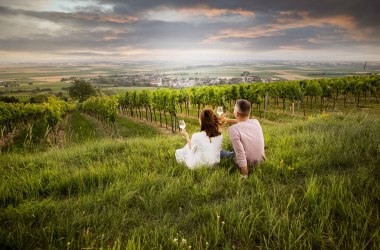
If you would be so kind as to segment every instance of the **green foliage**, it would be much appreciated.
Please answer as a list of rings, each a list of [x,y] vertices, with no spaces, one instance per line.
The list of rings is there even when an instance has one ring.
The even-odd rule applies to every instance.
[[[43,94],[39,94],[41,95],[35,95],[31,97],[29,102],[32,103],[42,103],[47,102],[49,97],[53,95]]]
[[[84,101],[90,97],[96,95],[96,92],[92,85],[88,82],[84,80],[80,79],[76,79],[72,85],[68,88],[69,92],[69,95],[73,98],[79,99],[79,102],[83,102]]]
[[[305,89],[305,95],[309,96],[314,97],[322,95],[322,89],[317,80],[309,80],[311,81],[307,81],[306,85],[304,91]]]
[[[293,102],[296,100],[303,101],[305,96],[313,98],[321,97],[321,99],[334,97],[334,106],[337,96],[341,93],[350,93],[353,95],[359,95],[360,93],[371,94],[377,98],[380,80],[380,76],[368,76],[364,77],[352,77],[328,79],[276,82],[245,84],[241,84],[214,86],[193,87],[188,89],[175,90],[163,89],[152,91],[127,91],[124,96],[119,98],[119,104],[122,109],[137,109],[141,107],[146,107],[161,111],[166,111],[174,115],[177,112],[176,107],[184,105],[188,107],[189,103],[197,107],[199,112],[202,106],[208,105],[213,107],[218,106],[227,106],[238,99],[247,99],[253,104],[261,104],[265,98],[266,92],[272,99],[281,98],[285,109],[285,99]]]
[[[43,103],[42,105],[46,111],[45,116],[45,118],[50,126],[53,127],[61,121],[62,121],[64,115],[66,114],[74,108],[73,106],[68,104],[68,103],[61,100],[59,100],[54,97],[49,97],[47,102]]]
[[[85,101],[81,107],[83,111],[87,112],[106,122],[110,123],[114,123],[116,119],[118,112],[118,97],[116,96],[108,97],[110,96],[105,96],[103,97],[91,97]]]
[[[0,102],[0,124],[1,136],[5,135],[13,130],[24,126],[28,124],[32,124],[38,120],[42,119],[46,119],[50,127],[54,127],[57,123],[61,121],[63,116],[70,111],[73,107],[64,101],[58,100],[54,97],[48,97],[47,102],[40,104],[12,104],[4,103]]]

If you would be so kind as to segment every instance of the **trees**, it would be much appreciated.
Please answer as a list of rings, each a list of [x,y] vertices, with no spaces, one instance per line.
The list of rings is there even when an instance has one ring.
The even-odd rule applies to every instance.
[[[96,92],[92,85],[88,82],[82,79],[76,79],[73,84],[68,88],[70,97],[74,98],[79,99],[79,102],[83,102],[84,101],[90,97],[96,95]]]

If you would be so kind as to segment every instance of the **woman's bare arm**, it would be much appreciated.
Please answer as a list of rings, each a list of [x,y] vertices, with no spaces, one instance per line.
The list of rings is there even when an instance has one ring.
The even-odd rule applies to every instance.
[[[191,142],[191,141],[187,132],[184,128],[183,130],[182,128],[181,133],[185,138],[187,142],[187,144],[188,144],[190,149],[191,149],[191,145],[192,147]]]

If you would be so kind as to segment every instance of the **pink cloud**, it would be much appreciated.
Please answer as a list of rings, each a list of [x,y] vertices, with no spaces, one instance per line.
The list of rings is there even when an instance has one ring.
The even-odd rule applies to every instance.
[[[187,14],[193,14],[191,15],[202,14],[211,17],[219,16],[225,14],[241,15],[246,16],[251,16],[255,14],[253,11],[245,10],[241,8],[234,9],[216,8],[212,8],[206,5],[201,4],[193,7],[186,7],[178,9],[178,11]]]
[[[279,12],[279,16],[274,19],[274,23],[256,26],[248,29],[227,29],[215,34],[209,36],[203,43],[213,43],[221,39],[234,38],[247,38],[270,37],[281,35],[288,29],[298,29],[308,27],[318,27],[333,26],[341,28],[345,31],[345,38],[357,41],[372,41],[371,33],[374,31],[371,29],[359,29],[353,17],[346,15],[341,15],[329,17],[310,17],[309,13],[307,12],[285,11],[287,12]],[[318,43],[316,39],[311,42]]]

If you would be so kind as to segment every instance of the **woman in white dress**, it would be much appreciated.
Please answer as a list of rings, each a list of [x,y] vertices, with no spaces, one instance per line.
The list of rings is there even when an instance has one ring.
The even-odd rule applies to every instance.
[[[213,111],[209,109],[206,109],[201,112],[199,120],[201,127],[201,132],[194,133],[190,139],[188,133],[183,129],[180,133],[186,138],[187,144],[182,148],[176,150],[175,154],[177,162],[183,163],[190,169],[194,169],[203,166],[211,166],[216,164],[220,162],[220,153],[222,149],[222,135],[220,129],[222,123]]]

